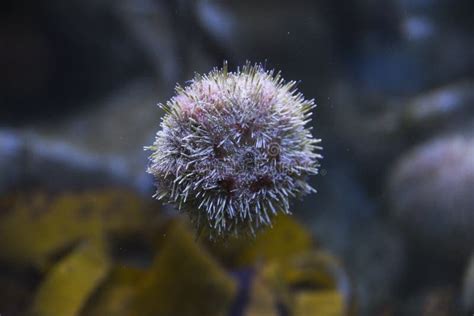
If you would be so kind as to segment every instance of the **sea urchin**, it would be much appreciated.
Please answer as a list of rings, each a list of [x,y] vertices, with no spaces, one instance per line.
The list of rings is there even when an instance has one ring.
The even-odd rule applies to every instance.
[[[197,75],[185,88],[177,86],[175,96],[162,107],[166,113],[161,122],[161,129],[157,134],[154,144],[146,149],[152,150],[148,172],[155,177],[157,189],[155,197],[176,205],[189,214],[193,222],[200,228],[208,227],[212,235],[247,232],[254,233],[257,228],[271,224],[272,217],[279,212],[290,213],[288,199],[315,191],[306,181],[307,176],[318,173],[320,155],[315,152],[321,148],[317,145],[321,140],[314,139],[306,125],[311,119],[311,111],[315,106],[313,100],[306,100],[295,88],[295,81],[285,83],[278,72],[267,71],[260,65],[247,65],[235,72],[228,72],[226,63],[221,70],[215,69],[206,75]]]

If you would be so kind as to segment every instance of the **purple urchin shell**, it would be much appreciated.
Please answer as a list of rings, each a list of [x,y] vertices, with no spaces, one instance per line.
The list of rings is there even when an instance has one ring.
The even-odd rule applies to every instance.
[[[161,122],[161,130],[157,133],[155,143],[146,149],[152,150],[148,172],[155,177],[157,190],[155,197],[176,205],[189,214],[199,228],[207,227],[213,235],[225,235],[229,233],[254,232],[259,227],[271,224],[271,218],[279,212],[290,213],[288,199],[315,191],[306,181],[307,176],[317,174],[321,156],[314,152],[321,149],[318,145],[320,139],[314,139],[306,125],[311,119],[311,111],[315,105],[313,100],[307,100],[294,88],[295,82],[284,83],[279,73],[274,75],[273,71],[267,71],[261,66],[248,64],[235,72],[228,72],[225,63],[222,70],[215,69],[205,76],[198,75],[185,87],[177,87],[175,96],[162,107],[166,113]]]

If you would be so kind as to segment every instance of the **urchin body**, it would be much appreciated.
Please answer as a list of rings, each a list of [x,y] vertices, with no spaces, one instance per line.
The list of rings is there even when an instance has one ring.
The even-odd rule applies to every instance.
[[[264,225],[270,225],[272,216],[280,212],[289,213],[289,198],[314,191],[306,181],[307,176],[317,174],[320,155],[316,153],[318,140],[313,138],[309,130],[305,125],[309,122],[314,102],[307,100],[293,88],[294,82],[284,83],[280,76],[264,70],[261,66],[247,66],[236,72],[227,72],[226,67],[221,70],[215,70],[204,76],[196,76],[186,88],[177,87],[175,96],[163,107],[166,112],[153,146],[149,147],[152,151],[148,172],[154,175],[157,188],[156,197],[174,204],[190,214],[192,220],[200,227],[206,226],[218,235],[248,231],[252,232]]]

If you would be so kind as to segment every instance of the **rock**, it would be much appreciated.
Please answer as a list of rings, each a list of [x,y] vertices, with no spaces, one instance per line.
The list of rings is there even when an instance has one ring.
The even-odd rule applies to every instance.
[[[474,314],[474,255],[472,256],[464,277],[463,287],[462,302],[464,311],[468,314]]]
[[[41,186],[53,190],[61,190],[98,187],[106,185],[115,186],[125,186],[141,192],[153,192],[152,179],[145,172],[148,154],[144,152],[143,147],[151,142],[162,113],[156,105],[159,99],[151,81],[138,81],[128,85],[121,91],[94,103],[93,110],[81,112],[64,120],[31,125],[22,129],[0,130],[0,171],[5,171],[6,177],[0,178],[0,189]]]
[[[0,179],[0,192],[4,192],[13,187],[17,186],[24,181],[26,176],[25,171],[25,165],[21,163],[25,158],[25,146],[24,142],[14,131],[6,130],[0,131],[0,173],[2,176]]]
[[[472,59],[470,55],[473,47],[471,39],[473,35],[470,19],[463,11],[472,10],[472,5],[467,1],[463,1],[454,7],[445,1],[432,0],[424,1],[412,1],[394,0],[379,6],[372,1],[356,2],[356,7],[362,7],[361,11],[354,14],[363,21],[355,24],[359,33],[349,33],[347,41],[351,39],[357,41],[352,48],[351,64],[356,78],[355,82],[361,95],[383,92],[386,96],[403,96],[408,97],[421,91],[447,84],[453,81],[472,76]]]
[[[0,297],[0,309],[4,315],[26,315],[26,312],[29,306],[25,303],[31,301],[39,278],[37,274],[27,269],[8,269],[3,264],[0,273],[0,287],[2,290],[2,294]]]
[[[390,221],[383,217],[384,210],[375,198],[367,192],[367,186],[356,175],[359,170],[353,170],[358,164],[354,165],[354,155],[352,151],[346,151],[339,153],[328,153],[323,162],[323,168],[327,172],[315,186],[318,190],[318,194],[310,204],[303,208],[304,214],[297,213],[304,224],[308,226],[319,243],[342,261],[344,268],[350,279],[350,285],[346,286],[348,296],[356,302],[355,310],[361,315],[381,315],[387,304],[393,304],[407,263],[404,244],[401,233]],[[370,182],[381,191],[380,184],[374,177]]]
[[[2,106],[0,110],[0,124],[11,126],[75,113],[90,101],[108,94],[127,80],[149,73],[149,63],[137,41],[117,16],[114,3],[109,1],[71,1],[67,3],[53,1],[48,2],[21,4],[15,1],[7,0],[5,4],[6,8],[2,13],[2,29],[0,33],[0,39],[5,45],[0,55],[1,68],[5,70],[0,75],[0,94],[2,98]]]
[[[470,81],[465,81],[451,84],[435,90],[421,94],[408,101],[408,103],[403,112],[401,118],[402,121],[400,127],[409,129],[409,133],[423,136],[428,135],[432,138],[434,134],[440,134],[449,129],[456,129],[460,126],[468,124],[472,122],[474,98],[474,83]]]
[[[407,262],[403,241],[398,230],[393,228],[391,225],[379,220],[377,221],[364,223],[362,228],[354,228],[351,235],[351,249],[346,250],[343,263],[350,277],[352,295],[355,305],[356,315],[384,315],[388,308],[395,304],[401,280],[403,278]]]
[[[474,184],[474,138],[467,136],[449,136],[429,142],[416,148],[409,153],[404,155],[395,166],[389,179],[388,194],[391,207],[391,212],[414,244],[414,247],[420,246],[419,251],[423,250],[432,255],[436,254],[448,260],[463,262],[474,248],[474,196],[471,189]]]
[[[243,64],[248,59],[254,62],[263,62],[268,59],[269,65],[277,65],[284,73],[285,78],[302,80],[306,79],[315,81],[321,84],[325,84],[327,79],[323,74],[331,76],[329,64],[323,61],[331,59],[333,38],[328,27],[327,15],[322,13],[323,9],[319,3],[309,3],[302,1],[294,1],[290,3],[283,1],[261,1],[257,6],[249,0],[232,3],[209,1],[196,1],[196,13],[198,24],[212,40],[236,66]],[[306,66],[311,63],[317,70],[316,75],[312,67]],[[308,10],[312,11],[312,15],[307,15]],[[297,58],[288,58],[288,56],[297,56]],[[298,78],[293,77],[297,74]]]
[[[452,287],[442,287],[437,286],[433,287],[425,288],[415,293],[412,293],[408,299],[402,304],[400,304],[400,308],[393,315],[409,315],[432,316],[442,316],[461,315],[456,297],[458,293]]]
[[[123,1],[113,4],[114,11],[122,23],[133,36],[148,63],[151,65],[154,74],[171,90],[176,81],[178,81],[185,70],[183,66],[182,57],[187,51],[180,50],[181,28],[176,28],[175,25],[180,16],[173,12],[173,4],[167,5],[164,1],[142,0],[140,1]]]
[[[0,147],[0,169],[6,175],[0,179],[0,188],[1,192],[20,189],[27,190],[38,187],[50,190],[57,190],[98,187],[110,184],[133,187],[134,183],[130,181],[130,175],[123,158],[111,155],[100,155],[72,146],[68,141],[51,139],[34,132],[5,131],[0,131],[0,140],[2,147]]]

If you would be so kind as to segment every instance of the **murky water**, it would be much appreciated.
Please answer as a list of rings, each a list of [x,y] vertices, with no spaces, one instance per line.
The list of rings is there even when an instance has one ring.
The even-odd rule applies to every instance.
[[[136,315],[190,316],[199,315],[265,316],[388,315],[471,315],[474,311],[474,197],[474,85],[471,1],[315,1],[171,1],[157,0],[125,1],[19,2],[8,0],[1,14],[0,88],[0,316],[31,315],[41,316]]]

